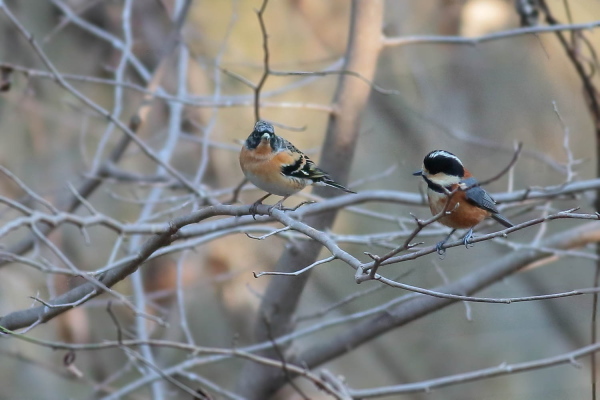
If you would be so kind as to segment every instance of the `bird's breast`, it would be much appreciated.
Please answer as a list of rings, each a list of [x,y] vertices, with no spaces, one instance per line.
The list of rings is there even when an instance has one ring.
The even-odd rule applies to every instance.
[[[282,166],[284,161],[288,161],[288,156],[283,153],[276,153],[262,154],[244,147],[240,154],[240,165],[243,172],[248,180],[261,189],[270,193],[281,196],[289,196],[301,190],[309,184],[308,180],[285,176],[282,172]]]
[[[492,214],[487,211],[468,203],[464,192],[459,191],[453,196],[447,209],[450,214],[442,217],[437,221],[452,228],[459,229],[468,229],[473,227]],[[428,188],[428,196],[429,204],[432,215],[440,214],[446,205],[448,198],[445,193],[439,193]]]

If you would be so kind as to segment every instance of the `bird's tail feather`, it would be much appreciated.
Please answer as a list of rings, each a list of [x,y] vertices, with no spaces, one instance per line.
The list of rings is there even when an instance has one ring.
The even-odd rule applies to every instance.
[[[513,224],[500,214],[492,214],[492,218],[494,219],[501,224],[506,227],[509,228],[514,226],[514,224]]]
[[[357,193],[332,180],[331,180],[326,179],[322,181],[325,185],[333,187],[344,191],[348,193],[356,194]]]

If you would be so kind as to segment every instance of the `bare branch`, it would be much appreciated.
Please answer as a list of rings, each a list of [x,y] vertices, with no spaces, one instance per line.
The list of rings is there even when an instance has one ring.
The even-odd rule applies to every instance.
[[[473,38],[452,36],[437,36],[433,35],[415,36],[393,37],[385,37],[382,39],[383,45],[387,47],[396,46],[401,46],[415,44],[442,44],[475,45],[486,42],[499,40],[524,35],[533,34],[550,33],[564,31],[573,31],[590,30],[600,26],[600,21],[594,21],[589,23],[575,24],[560,24],[548,26],[542,26],[526,27],[489,34]]]
[[[551,357],[536,360],[513,364],[509,364],[503,363],[498,366],[450,376],[428,380],[427,381],[370,389],[356,390],[350,389],[348,390],[353,399],[360,399],[373,398],[411,393],[428,392],[437,388],[499,376],[540,369],[563,364],[574,364],[575,360],[591,354],[600,351],[600,343],[596,343],[578,349],[574,351]]]

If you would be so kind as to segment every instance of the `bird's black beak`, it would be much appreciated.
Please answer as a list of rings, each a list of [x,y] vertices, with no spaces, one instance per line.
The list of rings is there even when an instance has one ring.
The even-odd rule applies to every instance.
[[[419,170],[415,172],[411,175],[417,176],[421,176],[423,175],[423,171],[421,170]]]

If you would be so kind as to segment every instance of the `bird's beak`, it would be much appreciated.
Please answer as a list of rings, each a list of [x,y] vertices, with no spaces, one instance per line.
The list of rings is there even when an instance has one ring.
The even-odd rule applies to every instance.
[[[421,176],[423,175],[423,171],[421,170],[419,170],[415,172],[412,174],[415,176]]]
[[[264,133],[261,138],[261,140],[264,140],[269,141],[271,136],[270,135],[269,133]]]

